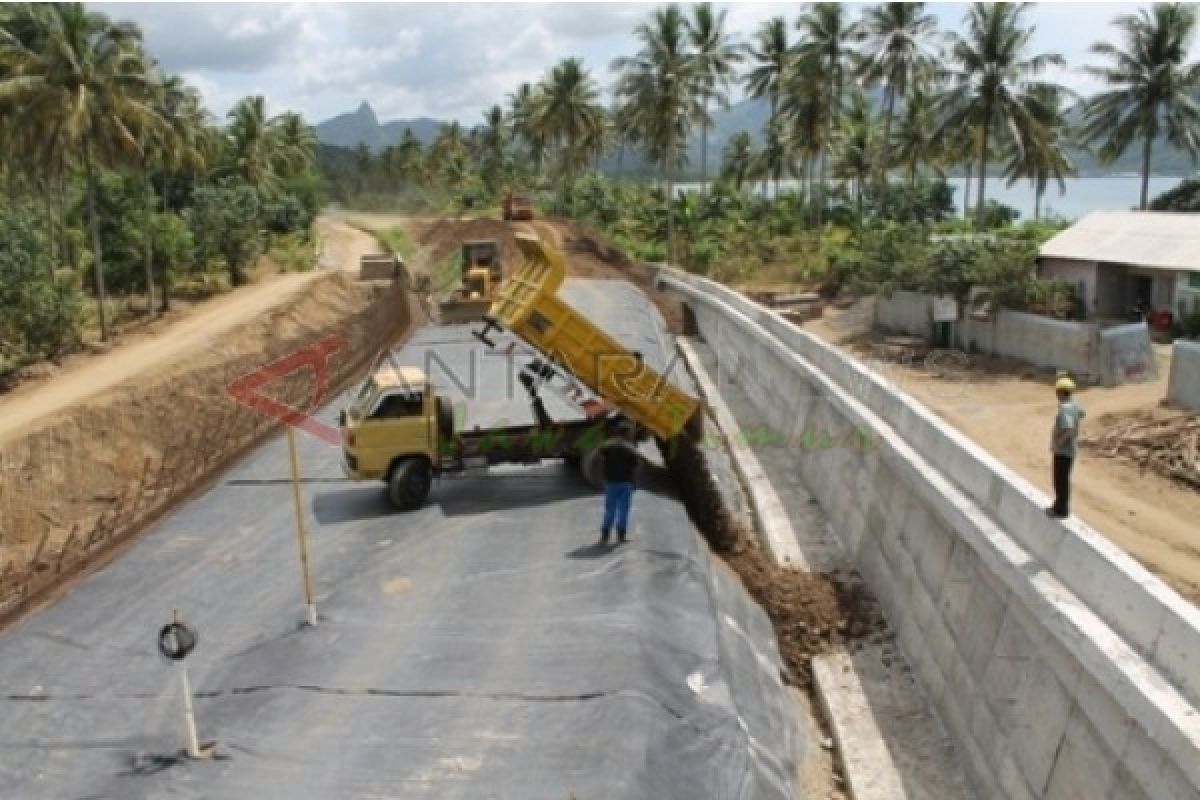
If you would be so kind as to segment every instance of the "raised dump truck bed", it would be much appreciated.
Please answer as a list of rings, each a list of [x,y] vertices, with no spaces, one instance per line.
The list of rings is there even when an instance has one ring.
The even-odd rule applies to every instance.
[[[658,438],[665,441],[682,434],[696,440],[702,433],[701,402],[672,385],[667,379],[645,363],[638,353],[625,348],[557,295],[566,275],[563,255],[533,235],[519,232],[514,238],[526,261],[502,286],[485,319],[487,325],[477,336],[491,347],[490,332],[501,328],[511,331],[567,373]]]

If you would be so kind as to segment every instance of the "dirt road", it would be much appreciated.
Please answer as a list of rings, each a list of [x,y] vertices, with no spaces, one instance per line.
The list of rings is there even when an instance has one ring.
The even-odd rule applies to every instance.
[[[1093,456],[1085,450],[1078,459],[1073,477],[1072,512],[1124,549],[1187,598],[1200,604],[1200,536],[1195,535],[1200,514],[1200,493],[1115,459]],[[1049,440],[1056,399],[1046,376],[1023,376],[1019,370],[999,372],[972,368],[962,380],[947,381],[931,375],[919,363],[913,366],[886,364],[886,376],[1043,491],[1051,493],[1051,462]],[[1160,352],[1158,381],[1115,388],[1083,388],[1076,397],[1087,412],[1083,432],[1102,415],[1156,407],[1165,394],[1167,367]],[[830,311],[827,318],[806,323],[806,329],[836,344],[845,344],[864,331],[860,325],[838,325],[839,311]],[[860,356],[870,354],[861,348],[855,348]]]
[[[210,344],[217,336],[272,309],[306,286],[322,272],[318,270],[313,272],[278,274],[213,299],[126,336],[107,354],[70,358],[50,379],[23,385],[0,397],[0,442],[7,440],[38,419],[60,411],[74,403],[110,388],[140,373],[167,367]],[[323,245],[322,265],[324,269],[357,269],[358,255],[378,248],[372,237],[339,221],[321,218],[317,225]]]

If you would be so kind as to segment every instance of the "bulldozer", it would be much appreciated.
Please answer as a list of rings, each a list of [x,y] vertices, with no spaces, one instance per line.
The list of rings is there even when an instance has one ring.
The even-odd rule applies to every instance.
[[[439,305],[439,323],[444,324],[455,324],[481,320],[491,304],[493,296],[503,277],[499,245],[495,240],[470,240],[463,243],[461,253],[461,286]]]

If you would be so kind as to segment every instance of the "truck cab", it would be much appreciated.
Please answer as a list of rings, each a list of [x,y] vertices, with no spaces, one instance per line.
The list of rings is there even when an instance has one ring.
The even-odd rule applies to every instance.
[[[420,504],[428,493],[433,472],[439,465],[439,450],[441,442],[453,437],[453,418],[448,403],[438,395],[422,370],[411,367],[380,367],[365,381],[352,403],[342,412],[341,419],[344,469],[348,477],[357,480],[383,480],[387,482],[390,499],[397,507],[410,508]]]

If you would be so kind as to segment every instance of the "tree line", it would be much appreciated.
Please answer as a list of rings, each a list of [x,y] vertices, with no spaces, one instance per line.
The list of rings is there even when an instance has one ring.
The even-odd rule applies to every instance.
[[[197,89],[162,69],[146,49],[137,25],[113,20],[78,3],[0,3],[0,227],[0,372],[37,357],[54,356],[79,344],[88,315],[94,312],[101,339],[109,339],[113,325],[110,293],[142,294],[146,316],[169,309],[174,285],[182,279],[210,286],[239,285],[257,254],[285,236],[304,241],[321,201],[315,134],[300,114],[286,112],[269,117],[262,96],[239,100],[221,124],[204,106]]]
[[[1113,19],[1114,39],[1090,47],[1096,61],[1081,68],[1106,88],[1087,99],[1046,78],[1051,68],[1067,66],[1060,53],[1033,51],[1029,3],[975,3],[967,10],[960,30],[944,31],[923,3],[882,3],[856,14],[842,3],[808,3],[793,21],[781,15],[764,21],[748,41],[739,41],[727,31],[725,15],[704,2],[686,9],[673,3],[654,11],[634,30],[638,51],[609,64],[614,80],[611,102],[605,103],[595,75],[579,58],[564,59],[536,83],[524,83],[484,113],[482,124],[466,129],[457,123],[444,124],[428,148],[410,133],[375,157],[363,146],[340,175],[377,176],[380,182],[462,187],[470,203],[483,202],[507,185],[572,185],[603,159],[615,159],[618,174],[628,152],[655,164],[667,197],[675,197],[673,182],[687,161],[690,136],[700,136],[699,175],[706,190],[709,183],[708,137],[715,110],[729,108],[733,89],[768,102],[769,119],[757,138],[743,131],[727,142],[715,177],[738,188],[753,181],[800,180],[814,226],[828,214],[834,186],[845,187],[859,209],[870,192],[959,169],[967,178],[964,196],[974,191],[974,222],[984,228],[989,210],[986,185],[997,171],[1006,182],[1030,181],[1039,204],[1049,185],[1076,173],[1072,154],[1086,149],[1108,164],[1132,147],[1142,148],[1140,207],[1145,208],[1152,151],[1163,143],[1195,157],[1200,151],[1200,64],[1186,61],[1198,24],[1195,4],[1163,3]]]

